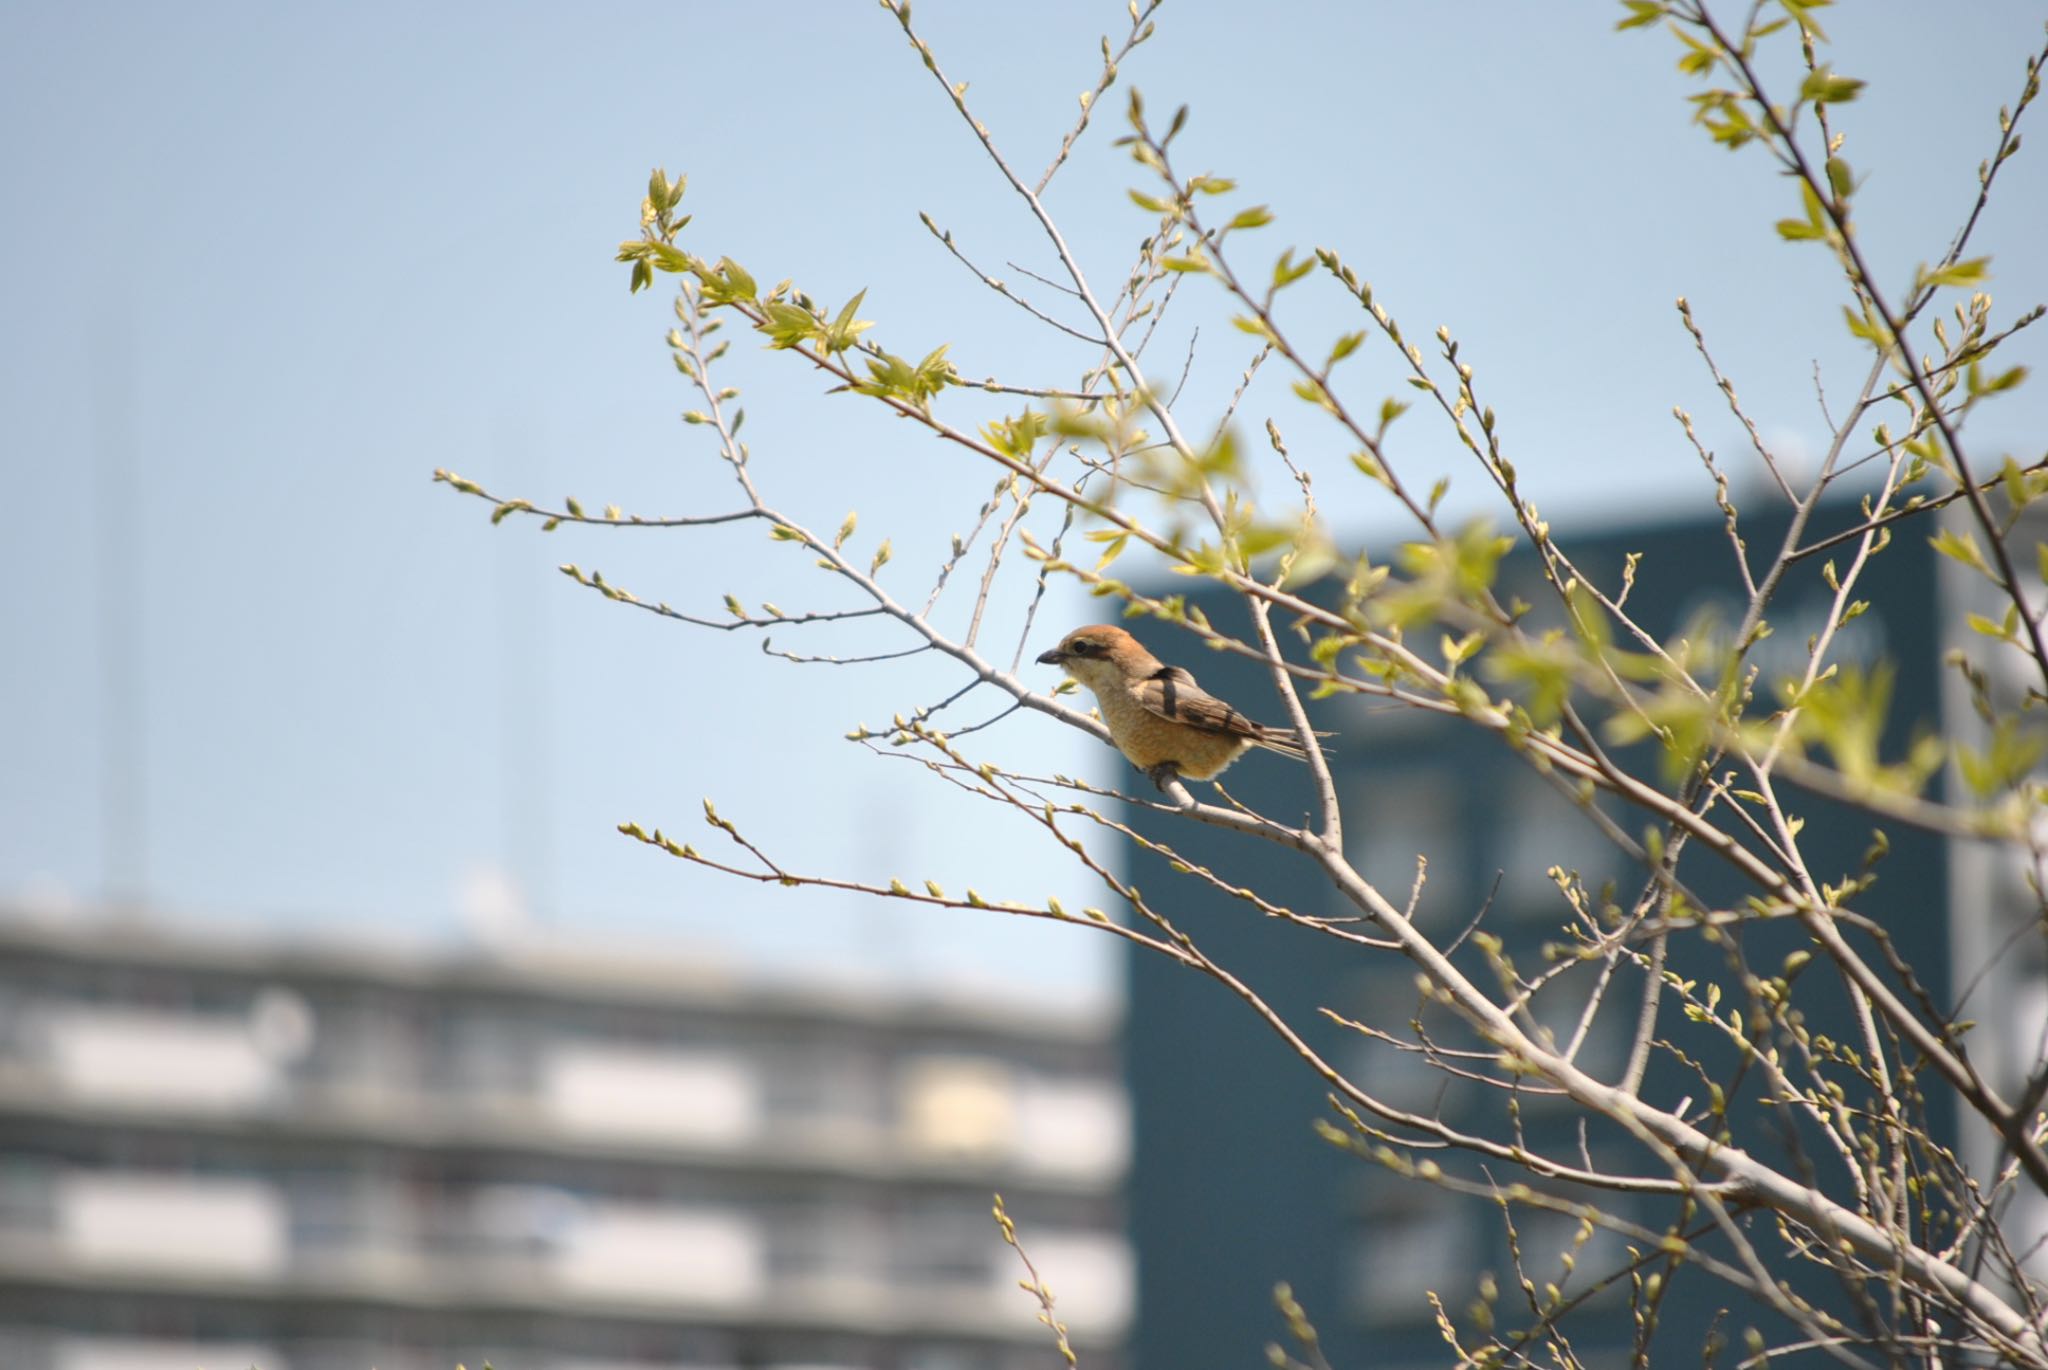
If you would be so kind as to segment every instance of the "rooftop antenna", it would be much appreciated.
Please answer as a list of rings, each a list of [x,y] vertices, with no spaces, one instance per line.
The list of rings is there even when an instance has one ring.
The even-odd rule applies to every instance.
[[[497,612],[501,725],[503,730],[502,816],[505,866],[520,888],[527,913],[544,925],[554,916],[554,856],[548,804],[551,793],[549,680],[545,599],[541,591],[546,565],[531,538],[498,539]],[[533,431],[537,423],[530,417],[526,423],[511,425],[499,443],[510,483],[521,489],[534,489],[539,475]]]
[[[132,327],[124,317],[94,333],[85,365],[92,382],[95,457],[102,728],[101,820],[103,898],[111,911],[139,913],[147,891],[146,714],[141,641],[144,608],[141,563],[140,461],[136,429],[136,365]]]

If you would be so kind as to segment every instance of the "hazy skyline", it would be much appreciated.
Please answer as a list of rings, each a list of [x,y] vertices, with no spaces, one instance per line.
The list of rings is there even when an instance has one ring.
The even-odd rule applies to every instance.
[[[609,605],[554,572],[573,559],[653,597],[715,614],[722,593],[805,603],[818,579],[764,560],[757,532],[699,538],[487,525],[483,508],[428,483],[440,466],[509,492],[666,513],[731,505],[665,353],[666,289],[630,298],[613,255],[653,164],[690,175],[691,246],[839,302],[863,287],[879,331],[906,352],[949,341],[964,373],[1069,380],[1092,358],[985,293],[918,226],[924,209],[989,266],[1052,267],[1040,237],[881,10],[871,5],[686,4],[604,22],[582,11],[459,4],[432,7],[12,6],[0,18],[0,144],[6,482],[17,512],[1,542],[0,899],[91,904],[125,882],[167,913],[345,933],[414,930],[436,937],[526,914],[552,935],[704,937],[743,963],[1101,993],[1115,978],[1108,940],[1060,928],[832,900],[716,879],[619,838],[619,820],[693,827],[704,795],[804,871],[933,877],[1022,898],[1077,884],[1025,832],[835,738],[960,684],[929,660],[852,672],[775,662],[748,636],[702,634]],[[1759,154],[1725,154],[1692,127],[1668,36],[1610,32],[1619,6],[1249,7],[1174,0],[1115,88],[1052,198],[1085,262],[1114,280],[1148,221],[1122,194],[1140,175],[1111,145],[1131,84],[1156,108],[1193,105],[1185,152],[1277,210],[1270,246],[1336,246],[1417,337],[1448,321],[1485,375],[1526,486],[1557,524],[1706,508],[1710,490],[1669,415],[1682,404],[1735,469],[1746,451],[1671,309],[1683,292],[1771,439],[1796,452],[1821,431],[1811,372],[1850,354],[1836,291],[1807,248],[1771,233],[1794,202]],[[1831,8],[1836,65],[1871,85],[1843,114],[1871,251],[1892,283],[1947,246],[2041,26],[2034,7],[1888,4]],[[901,584],[917,585],[990,479],[740,340],[727,380],[745,387],[756,463],[817,526],[860,508],[863,540],[894,536]],[[1097,71],[1097,35],[1126,27],[1121,3],[1006,6],[925,0],[919,27],[1018,162],[1042,167]],[[2048,296],[2048,176],[2032,146],[2012,162],[1980,234],[2003,318]],[[1108,751],[1040,719],[1016,718],[989,745],[1033,769],[1117,774]],[[2041,455],[2040,378],[1972,426],[1976,451]],[[1204,332],[1186,405],[1213,415],[1245,359],[1223,332]],[[1363,488],[1326,486],[1325,511],[1355,538],[1389,526]],[[1046,643],[1091,608],[1069,600],[1038,620]],[[109,776],[139,784],[133,804],[109,803]],[[103,614],[111,543],[119,613]]]

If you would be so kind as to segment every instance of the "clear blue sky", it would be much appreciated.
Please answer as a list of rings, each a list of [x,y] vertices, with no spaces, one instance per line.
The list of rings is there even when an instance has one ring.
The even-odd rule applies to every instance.
[[[509,878],[542,927],[594,938],[702,937],[741,963],[1095,994],[1114,980],[1106,943],[1068,930],[736,886],[656,856],[611,831],[622,818],[689,829],[706,794],[798,869],[973,881],[992,896],[1086,891],[1023,831],[839,740],[849,726],[941,697],[958,682],[935,663],[836,672],[767,660],[749,637],[699,635],[604,603],[553,573],[558,560],[599,567],[647,596],[714,612],[723,591],[807,605],[824,589],[750,533],[702,539],[498,528],[427,478],[440,465],[506,490],[666,514],[731,507],[663,348],[666,300],[628,294],[611,248],[632,232],[648,167],[689,172],[690,246],[837,302],[863,286],[884,342],[913,356],[945,340],[966,372],[1065,383],[1090,359],[982,294],[917,226],[927,209],[985,261],[1052,270],[1050,253],[876,6],[686,2],[623,14],[541,5],[29,5],[0,9],[0,400],[8,519],[0,557],[0,896],[87,904],[126,882],[174,916],[457,937],[483,871]],[[1811,364],[1851,386],[1837,292],[1769,228],[1793,203],[1759,156],[1722,154],[1690,127],[1668,37],[1609,32],[1618,7],[1172,4],[1125,74],[1159,111],[1194,104],[1184,153],[1278,210],[1269,245],[1336,245],[1418,338],[1447,321],[1467,343],[1527,484],[1558,523],[1698,505],[1707,490],[1668,413],[1682,403],[1735,468],[1743,451],[1670,309],[1686,293],[1765,429],[1789,448],[1818,445]],[[1893,283],[1944,248],[2041,24],[2038,6],[1894,3],[1830,10],[1839,68],[1872,84],[1844,115],[1872,251]],[[863,545],[894,535],[898,587],[918,585],[991,477],[740,341],[725,379],[745,387],[762,478],[820,526],[859,506]],[[1121,4],[924,2],[920,26],[1021,165],[1042,167],[1095,71],[1097,35],[1123,29]],[[1121,195],[1138,173],[1116,152],[1122,85],[1052,198],[1090,267],[1115,280],[1148,220]],[[1983,231],[2004,312],[2048,298],[2048,147],[2022,152]],[[109,731],[101,531],[129,509],[139,738]],[[1357,536],[1388,526],[1328,439],[1279,393],[1247,417],[1276,413],[1327,478],[1325,508]],[[1109,775],[1108,753],[1041,720],[1013,720],[982,739],[998,760]],[[1977,451],[2040,456],[2043,381],[1975,428]],[[1225,327],[1206,328],[1186,406],[1212,416],[1246,358]],[[141,784],[136,849],[110,856],[105,786],[116,773]],[[1336,304],[1301,305],[1303,328],[1353,327]],[[127,463],[138,473],[126,498],[103,485]],[[1413,461],[1443,455],[1419,428]],[[1044,635],[1087,610],[1065,602]]]

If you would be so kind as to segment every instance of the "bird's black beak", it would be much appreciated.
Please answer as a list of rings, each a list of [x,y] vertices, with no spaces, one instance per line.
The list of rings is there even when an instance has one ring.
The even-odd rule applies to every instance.
[[[1061,651],[1056,647],[1040,654],[1036,659],[1038,664],[1058,666],[1062,664],[1065,658]]]

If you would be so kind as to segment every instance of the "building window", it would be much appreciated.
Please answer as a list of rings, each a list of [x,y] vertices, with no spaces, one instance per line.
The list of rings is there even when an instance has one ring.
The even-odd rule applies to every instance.
[[[824,1142],[871,1142],[878,1139],[883,1120],[881,1067],[871,1051],[824,1041],[807,1041],[779,1049],[766,1064],[762,1079],[763,1101],[770,1124],[777,1132]]]
[[[743,1213],[710,1209],[591,1203],[565,1233],[553,1267],[564,1285],[591,1296],[688,1305],[727,1305],[761,1298],[766,1284],[763,1244],[758,1224]]]
[[[1077,1333],[1099,1335],[1122,1332],[1131,1318],[1134,1296],[1134,1268],[1130,1249],[1124,1241],[1112,1234],[1056,1230],[1030,1224],[1021,1232],[1038,1273],[1055,1293],[1058,1315]],[[1035,1300],[1017,1291],[1018,1297],[1011,1298],[1015,1279],[1024,1276],[1023,1266],[1007,1250],[998,1258],[995,1285],[1006,1312],[1016,1321],[1034,1321],[1041,1311]]]
[[[115,1172],[73,1172],[60,1177],[55,1196],[57,1227],[66,1248],[81,1261],[116,1267],[164,1267],[212,1273],[273,1274],[282,1268],[288,1249],[288,1213],[277,1187],[259,1179]]]
[[[971,1286],[980,1291],[990,1284],[999,1260],[1009,1254],[997,1232],[986,1202],[931,1199],[909,1201],[891,1226],[891,1277],[911,1286]]]
[[[794,1204],[772,1212],[766,1217],[769,1279],[782,1291],[794,1286],[817,1292],[821,1287],[873,1295],[881,1285],[882,1247],[878,1223],[868,1207],[850,1198]]]
[[[1016,1089],[1012,1071],[1005,1063],[986,1057],[935,1055],[911,1059],[902,1069],[899,1090],[899,1128],[902,1139],[911,1149],[924,1154],[965,1159],[994,1159],[1009,1152],[1016,1115]]]
[[[1576,874],[1587,889],[1597,897],[1603,885],[1621,870],[1620,853],[1590,817],[1542,777],[1524,768],[1509,773],[1495,818],[1501,876],[1500,906],[1511,917],[1554,925],[1573,918],[1572,912],[1547,870],[1554,866]]]
[[[187,1013],[70,1005],[49,1008],[42,1020],[49,1067],[67,1090],[96,1101],[136,1105],[171,1105],[210,1110],[233,1110],[267,1101],[279,1082],[277,1065],[263,1052],[247,1018],[201,1018]]]
[[[157,1340],[119,1337],[79,1336],[58,1338],[51,1347],[50,1370],[191,1370],[194,1365],[219,1366],[261,1366],[265,1370],[289,1370],[288,1362],[272,1347],[252,1342]]]
[[[1405,905],[1416,878],[1418,856],[1428,859],[1428,874],[1419,907],[1425,917],[1469,918],[1474,909],[1465,906],[1473,891],[1465,869],[1469,862],[1454,776],[1441,769],[1418,768],[1373,770],[1359,778],[1346,800],[1346,831],[1353,835],[1351,855],[1361,874],[1397,907]]]
[[[1122,1173],[1128,1162],[1130,1131],[1128,1102],[1117,1088],[1103,1080],[1033,1076],[1024,1081],[1018,1095],[1014,1150],[1018,1161],[1036,1171],[1084,1177],[1112,1178]]]
[[[1426,1296],[1434,1291],[1450,1306],[1460,1306],[1475,1281],[1476,1244],[1459,1202],[1448,1195],[1426,1190],[1395,1191],[1389,1184],[1373,1187],[1383,1205],[1359,1225],[1351,1254],[1349,1277],[1352,1311],[1362,1321],[1372,1324],[1428,1322],[1434,1315]]]
[[[751,1140],[760,1126],[757,1078],[738,1057],[715,1052],[616,1046],[598,1043],[566,1043],[549,1051],[541,1072],[543,1101],[563,1125],[576,1131],[638,1139],[733,1145]]]

